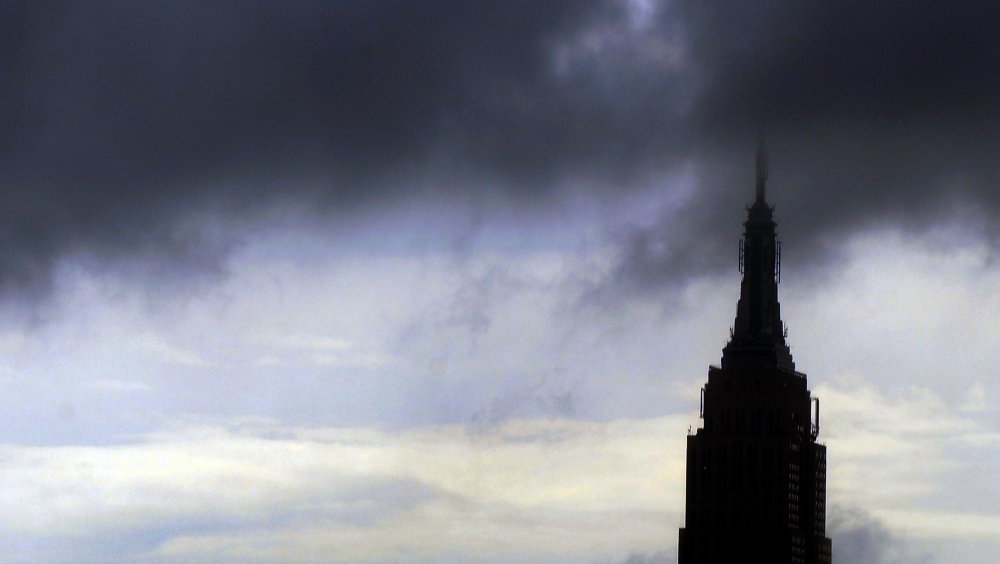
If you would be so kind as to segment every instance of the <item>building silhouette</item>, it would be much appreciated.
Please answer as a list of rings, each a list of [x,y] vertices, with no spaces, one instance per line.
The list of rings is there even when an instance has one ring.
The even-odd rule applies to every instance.
[[[757,156],[756,198],[749,210],[740,247],[741,292],[731,338],[723,350],[721,367],[711,366],[701,399],[702,428],[687,437],[686,502],[685,525],[679,533],[679,564],[762,562],[773,564],[831,563],[831,541],[826,536],[826,447],[816,442],[819,431],[819,402],[808,391],[806,374],[797,372],[786,340],[787,332],[781,320],[777,289],[780,278],[781,247],[776,237],[773,209],[764,200],[767,175],[766,156],[761,148]]]

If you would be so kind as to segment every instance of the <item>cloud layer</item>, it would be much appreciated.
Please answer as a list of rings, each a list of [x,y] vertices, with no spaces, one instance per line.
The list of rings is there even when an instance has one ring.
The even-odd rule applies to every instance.
[[[187,2],[137,6],[127,3],[5,4],[0,59],[6,69],[0,92],[5,134],[0,147],[0,242],[6,250],[0,272],[3,287],[45,293],[54,261],[71,254],[157,264],[157,276],[219,269],[219,258],[240,241],[239,227],[278,207],[345,212],[394,201],[425,202],[432,193],[467,203],[494,196],[533,205],[569,190],[603,194],[658,183],[684,166],[693,171],[698,189],[683,207],[624,241],[632,250],[622,276],[656,285],[722,269],[732,220],[719,210],[734,209],[748,199],[755,131],[763,119],[772,145],[774,190],[792,261],[824,256],[845,232],[888,221],[919,229],[970,211],[984,230],[996,212],[994,158],[998,51],[991,35],[1000,13],[989,3],[961,8],[844,2],[828,7],[772,2],[746,4],[637,1],[627,2],[515,2],[472,7],[465,3],[322,2],[195,5]],[[649,240],[674,243],[669,253],[649,252]]]
[[[102,538],[132,539],[117,548],[114,558],[177,561],[220,559],[231,561],[410,561],[472,560],[492,562],[545,559],[554,562],[593,557],[622,558],[631,550],[654,551],[671,542],[662,531],[677,524],[679,515],[664,508],[680,506],[683,468],[681,418],[600,423],[561,420],[524,420],[473,431],[460,427],[428,427],[391,434],[368,428],[289,428],[265,421],[235,421],[226,425],[187,424],[122,445],[105,447],[3,447],[4,496],[11,511],[0,515],[5,559],[58,560],[45,545],[75,544],[75,560],[113,556],[86,552],[88,544],[100,547]]]
[[[267,420],[181,421],[119,445],[50,447],[2,446],[0,495],[8,501],[0,513],[5,558],[46,561],[116,559],[178,562],[216,560],[237,561],[512,562],[673,562],[681,511],[684,482],[684,426],[692,419],[686,414],[649,419],[622,419],[605,422],[542,418],[513,420],[487,427],[428,426],[390,432],[368,427],[294,427]],[[895,400],[843,381],[820,388],[829,401],[831,470],[829,527],[839,562],[877,564],[938,561],[957,541],[994,543],[998,516],[918,507],[941,485],[935,475],[947,464],[940,437],[913,428],[939,400],[930,393],[913,402]],[[951,441],[978,440],[985,429],[973,420],[945,412],[938,414]],[[900,449],[919,450],[923,465],[894,463],[908,457]],[[853,480],[857,475],[874,471],[881,479]],[[990,454],[1000,448],[994,432]],[[914,483],[918,488],[888,487]],[[870,436],[858,438],[862,426]]]

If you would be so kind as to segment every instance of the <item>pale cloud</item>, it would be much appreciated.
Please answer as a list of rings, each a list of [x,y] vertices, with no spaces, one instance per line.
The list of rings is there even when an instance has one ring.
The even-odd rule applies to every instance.
[[[113,537],[139,539],[121,547],[123,558],[147,557],[157,561],[439,561],[526,562],[621,561],[639,554],[669,554],[676,549],[676,531],[683,521],[685,432],[692,416],[677,414],[658,418],[597,421],[558,419],[511,419],[495,425],[417,427],[396,431],[356,427],[293,427],[268,418],[183,421],[118,445],[58,447],[3,446],[1,450],[0,527],[14,538],[47,538],[62,546]],[[820,386],[830,423],[823,428],[831,452],[830,495],[840,505],[863,507],[899,538],[928,543],[944,538],[992,539],[996,514],[958,513],[926,502],[942,485],[942,474],[956,463],[946,460],[945,441],[982,432],[974,423],[947,411],[934,395],[918,390],[903,398],[891,398],[849,379]],[[921,420],[928,412],[942,427],[932,434]]]
[[[909,536],[928,539],[965,540],[997,540],[997,535],[1000,530],[1000,515],[991,514],[987,515],[968,512],[958,512],[902,509],[898,510],[883,509],[874,513],[896,529]]]
[[[866,500],[866,507],[908,505],[936,491],[941,474],[955,464],[943,453],[944,439],[959,432],[973,432],[974,426],[945,412],[946,419],[931,417],[924,410],[933,409],[942,415],[940,403],[926,393],[917,393],[901,400],[891,399],[855,378],[847,378],[838,388],[825,383],[815,388],[814,393],[820,397],[825,414],[821,431],[830,453],[829,489],[831,499],[843,499],[846,495]],[[936,428],[938,422],[946,429]]]
[[[953,476],[965,476],[969,479],[990,478],[1000,457],[1000,442],[983,441],[984,436],[994,436],[982,420],[971,418],[960,409],[948,407],[934,392],[918,388],[893,396],[884,394],[854,375],[817,386],[816,393],[823,398],[827,416],[823,431],[829,451],[829,498],[864,508],[884,522],[895,533],[917,539],[974,538],[981,540],[995,540],[1000,517],[993,513],[978,513],[971,506],[965,511],[955,511],[948,499]],[[975,449],[975,458],[967,459],[955,454],[965,444]]]
[[[431,560],[447,555],[558,555],[623,554],[634,548],[657,549],[673,544],[683,497],[683,419],[675,416],[646,420],[618,420],[605,423],[564,420],[521,420],[487,428],[431,427],[392,433],[364,428],[289,428],[265,421],[235,422],[227,426],[186,424],[172,430],[137,438],[140,442],[102,447],[3,447],[0,526],[9,535],[86,539],[176,528],[151,546],[131,547],[170,560],[312,560],[316,554],[336,554],[348,560],[384,559]],[[183,523],[201,523],[189,533]]]
[[[633,546],[657,548],[671,542],[673,514],[662,511],[649,513],[631,510],[592,513],[541,509],[526,511],[522,508],[499,505],[483,505],[439,497],[369,527],[331,522],[320,522],[305,527],[212,536],[184,536],[166,542],[154,553],[166,559],[182,561],[205,561],[216,559],[243,561],[458,562],[582,562],[603,560],[625,553]]]
[[[159,358],[164,362],[175,364],[186,367],[204,367],[212,364],[195,351],[182,348],[170,342],[161,335],[148,333],[133,336],[130,343]]]
[[[319,335],[310,335],[296,334],[276,339],[276,344],[280,346],[284,346],[296,349],[301,349],[325,351],[344,351],[349,350],[357,346],[355,342],[348,339]]]
[[[266,366],[291,365],[300,364],[304,362],[331,368],[358,368],[373,370],[389,366],[399,361],[384,349],[386,344],[371,341],[363,342],[343,338],[320,335],[294,334],[275,338],[268,342],[262,343],[271,353],[255,360],[254,364]]]
[[[860,374],[881,391],[919,387],[934,390],[948,405],[968,400],[966,395],[978,383],[988,395],[999,390],[981,375],[993,373],[997,334],[1000,334],[1000,320],[989,312],[1000,311],[1000,272],[991,261],[989,247],[980,244],[962,245],[950,239],[956,236],[952,228],[914,238],[894,229],[856,235],[847,244],[843,261],[832,277],[798,283],[792,270],[783,286],[782,308],[798,363],[811,375],[824,379],[829,374]]]
[[[359,427],[295,427],[267,418],[182,421],[117,445],[82,447],[1,447],[0,526],[10,536],[82,543],[112,537],[139,539],[124,547],[121,557],[173,561],[431,561],[534,562],[622,561],[640,554],[672,554],[683,515],[685,428],[693,421],[688,413],[655,418],[596,421],[561,419],[510,419],[495,425],[425,426],[393,431]],[[822,429],[830,450],[830,496],[838,506],[862,507],[876,518],[899,551],[909,542],[930,543],[961,538],[990,541],[997,524],[996,514],[952,511],[932,501],[947,471],[958,463],[947,459],[947,442],[982,433],[982,428],[919,388],[902,397],[888,397],[848,376],[819,386],[829,423]]]
[[[986,390],[982,382],[976,381],[967,392],[967,400],[962,407],[963,411],[974,412],[981,412],[986,411],[988,407]]]
[[[91,386],[100,390],[124,392],[151,392],[156,389],[151,386],[138,381],[118,380],[97,380],[91,382]]]

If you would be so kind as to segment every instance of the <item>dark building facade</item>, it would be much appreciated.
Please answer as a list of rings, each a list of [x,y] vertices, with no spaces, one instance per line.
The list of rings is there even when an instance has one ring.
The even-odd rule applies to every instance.
[[[826,536],[826,446],[816,443],[819,430],[819,402],[810,394],[805,373],[797,372],[787,342],[777,294],[780,277],[780,244],[776,239],[773,209],[764,201],[767,172],[766,156],[761,151],[757,158],[756,200],[749,208],[740,250],[741,290],[732,336],[723,350],[721,367],[711,366],[702,393],[702,427],[687,438],[686,501],[685,525],[679,536],[679,564],[762,562],[773,564],[831,563],[831,541]]]

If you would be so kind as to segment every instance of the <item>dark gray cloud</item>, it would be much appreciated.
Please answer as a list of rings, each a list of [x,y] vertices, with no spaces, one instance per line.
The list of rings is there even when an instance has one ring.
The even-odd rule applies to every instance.
[[[469,147],[479,166],[505,166],[522,160],[499,146],[511,133],[495,133],[505,122],[502,107],[521,84],[535,84],[544,70],[544,40],[591,9],[586,2],[365,2],[221,2],[208,5],[198,2],[130,2],[6,3],[2,5],[0,111],[4,133],[0,148],[0,174],[4,187],[0,201],[0,244],[5,250],[0,269],[3,285],[30,288],[45,282],[53,259],[77,249],[113,256],[144,253],[188,262],[207,237],[189,218],[205,211],[240,218],[283,200],[338,209],[402,193],[410,187],[399,175],[420,173],[451,159],[438,156],[477,138],[497,148]]]
[[[892,534],[881,521],[856,508],[833,507],[831,512],[828,533],[833,542],[833,548],[836,561],[843,564],[884,564],[927,563],[933,560],[932,555],[908,544],[902,539]]]
[[[786,259],[799,266],[822,264],[836,250],[843,237],[857,230],[888,223],[914,231],[960,219],[974,236],[997,237],[987,226],[997,218],[1000,170],[992,153],[1000,140],[998,118],[1000,47],[993,38],[1000,7],[981,1],[953,7],[932,2],[846,2],[828,3],[757,2],[751,3],[683,2],[665,16],[681,18],[693,70],[687,78],[697,87],[687,124],[701,186],[691,207],[653,227],[627,236],[624,277],[646,284],[677,280],[684,272],[707,273],[734,265],[732,242],[738,235],[738,205],[750,200],[753,188],[753,146],[758,128],[765,123],[772,160],[770,198],[776,205],[780,232],[788,241]],[[671,242],[678,251],[659,256],[644,250],[662,248]]]
[[[1000,49],[993,38],[1000,10],[991,3],[938,4],[839,2],[834,4],[689,2],[653,3],[651,12],[638,2],[405,2],[368,0],[339,2],[76,2],[0,4],[0,183],[0,288],[44,291],[54,262],[68,253],[88,253],[101,259],[127,257],[210,270],[232,244],[219,222],[249,220],[278,202],[326,212],[423,197],[427,185],[452,186],[450,194],[471,198],[487,188],[528,204],[582,178],[591,189],[612,191],[685,161],[699,170],[699,191],[689,207],[650,230],[626,235],[623,278],[652,285],[729,266],[733,219],[723,211],[744,203],[750,190],[754,130],[766,120],[774,162],[772,178],[784,235],[797,241],[790,255],[815,256],[827,240],[884,219],[919,228],[940,219],[943,201],[982,205],[984,224],[995,216],[998,169],[990,152],[996,144]],[[666,254],[656,240],[675,241]]]

